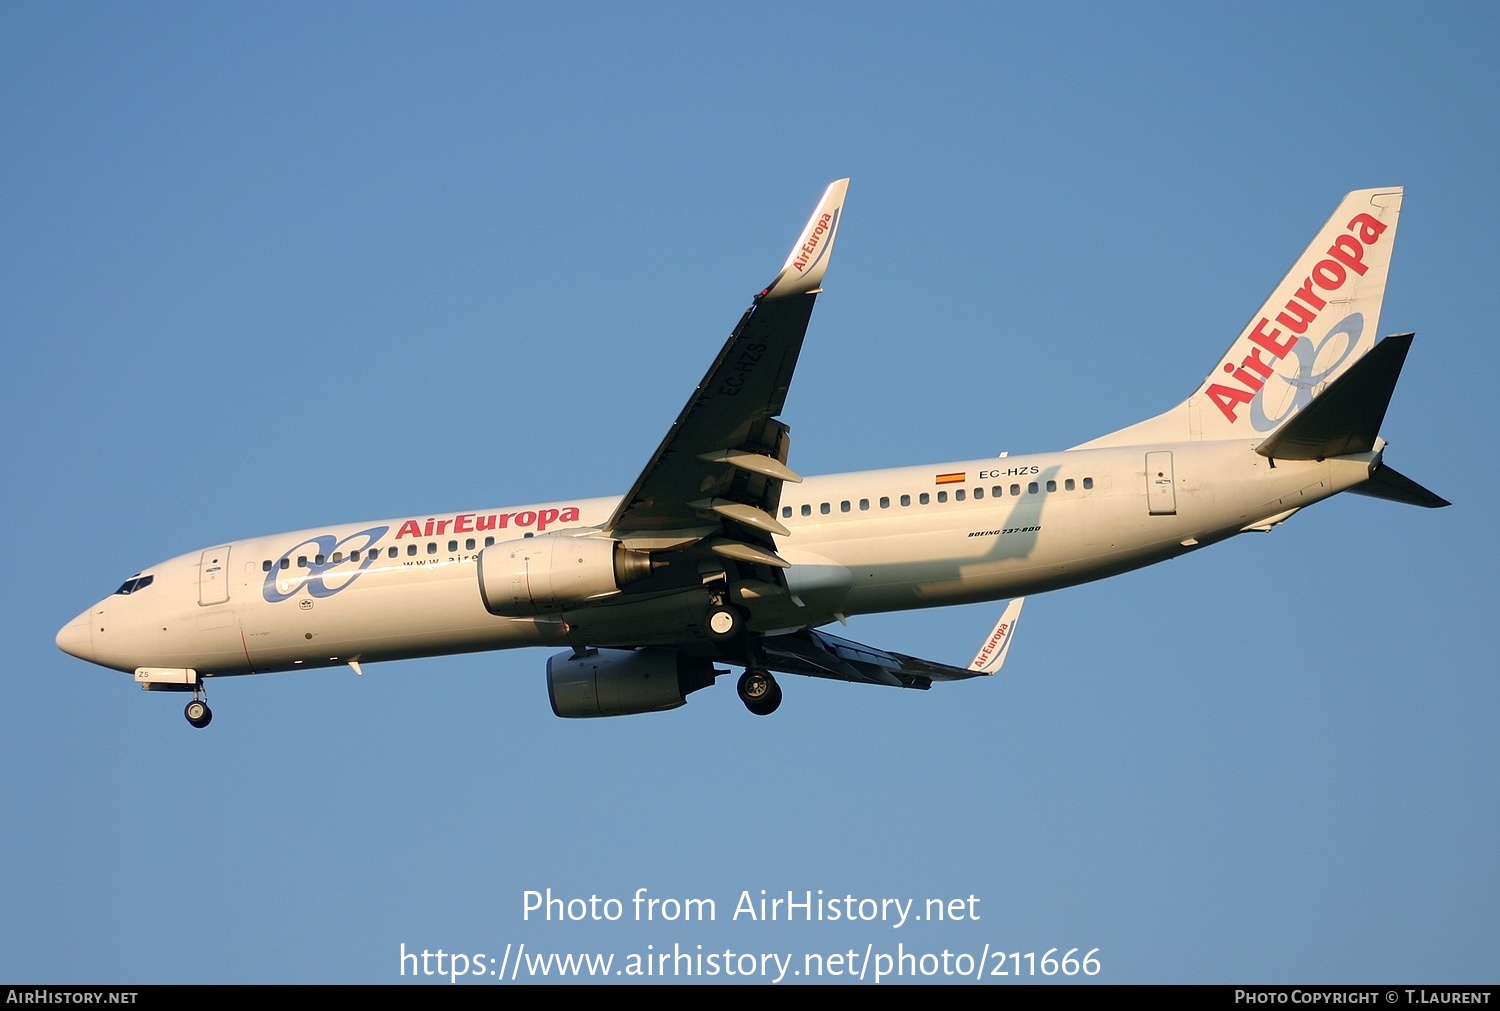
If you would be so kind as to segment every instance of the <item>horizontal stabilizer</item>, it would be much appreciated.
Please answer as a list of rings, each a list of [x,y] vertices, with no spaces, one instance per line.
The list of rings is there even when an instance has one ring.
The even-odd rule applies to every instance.
[[[1412,341],[1412,333],[1388,337],[1336,379],[1320,394],[1256,448],[1256,452],[1271,459],[1314,460],[1372,451],[1396,383]]]
[[[1451,503],[1382,463],[1376,469],[1368,481],[1349,489],[1352,493],[1430,508],[1446,507]]]

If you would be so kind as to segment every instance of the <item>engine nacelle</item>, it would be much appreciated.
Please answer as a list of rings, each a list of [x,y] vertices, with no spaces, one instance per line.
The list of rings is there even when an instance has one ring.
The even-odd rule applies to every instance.
[[[685,656],[676,650],[650,647],[637,650],[589,650],[582,655],[570,652],[556,654],[547,661],[548,694],[555,715],[565,718],[589,718],[664,711],[683,706],[689,693],[712,684],[717,672],[709,660]]]
[[[606,538],[546,535],[497,543],[480,551],[477,568],[482,603],[492,615],[512,617],[528,617],[572,607],[583,602],[617,593],[625,586],[650,574],[651,564],[648,553],[624,548],[618,541]]]

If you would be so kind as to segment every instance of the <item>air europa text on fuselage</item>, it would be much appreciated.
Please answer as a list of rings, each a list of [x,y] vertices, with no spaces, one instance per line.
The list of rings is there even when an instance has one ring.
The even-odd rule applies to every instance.
[[[1288,334],[1264,317],[1259,318],[1248,339],[1254,346],[1237,366],[1231,360],[1222,367],[1240,386],[1211,384],[1205,392],[1230,422],[1237,422],[1239,405],[1251,402],[1274,372],[1274,364],[1289,354],[1329,302],[1314,288],[1333,295],[1343,287],[1350,275],[1363,276],[1368,269],[1364,261],[1365,248],[1378,242],[1388,225],[1365,212],[1353,218],[1326,251],[1326,257],[1315,264],[1274,321]],[[1260,357],[1263,350],[1269,359]]]
[[[443,535],[490,531],[500,529],[519,529],[534,528],[539,533],[558,523],[573,523],[579,521],[580,511],[575,505],[560,508],[548,508],[502,513],[463,513],[448,517],[429,517],[425,521],[409,520],[404,521],[395,536],[397,540],[408,537],[430,537]]]

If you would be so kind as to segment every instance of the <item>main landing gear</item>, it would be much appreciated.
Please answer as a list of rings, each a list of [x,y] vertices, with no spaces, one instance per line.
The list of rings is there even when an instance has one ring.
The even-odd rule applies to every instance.
[[[770,672],[762,669],[750,668],[740,678],[737,685],[737,691],[741,700],[752,714],[759,716],[768,716],[778,708],[782,700],[782,690]]]
[[[720,644],[730,643],[739,638],[744,631],[746,624],[744,612],[734,606],[725,604],[715,604],[709,608],[704,620],[704,633],[710,641]]]
[[[188,722],[195,728],[202,729],[209,725],[212,719],[212,713],[206,701],[206,692],[200,684],[194,687],[194,698],[185,707],[184,714]]]

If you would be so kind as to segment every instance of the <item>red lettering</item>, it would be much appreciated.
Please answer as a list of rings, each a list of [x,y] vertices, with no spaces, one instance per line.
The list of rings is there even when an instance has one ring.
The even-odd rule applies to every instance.
[[[1317,317],[1317,312],[1302,305],[1294,300],[1289,300],[1286,305],[1285,310],[1277,316],[1277,322],[1292,332],[1299,335],[1305,333],[1307,328]]]
[[[1259,359],[1261,348],[1253,348],[1250,354],[1242,361],[1241,365],[1254,371],[1264,378],[1269,378],[1274,372],[1273,366]]]
[[[1308,276],[1294,295],[1299,299],[1316,310],[1320,310],[1326,306],[1326,301],[1316,294],[1312,289],[1312,280]]]
[[[1313,270],[1311,275],[1312,279],[1317,285],[1325,290],[1333,291],[1341,287],[1347,276],[1343,266],[1333,260],[1326,259],[1319,262]]]
[[[546,529],[549,523],[555,522],[559,516],[559,511],[555,509],[544,509],[539,512],[537,531],[542,531]]]
[[[451,519],[444,519],[438,521],[436,533],[440,535],[446,532],[449,524],[453,522]]]
[[[1235,412],[1239,404],[1247,403],[1253,399],[1254,394],[1247,390],[1240,389],[1213,384],[1207,389],[1207,396],[1215,403],[1231,423],[1237,420]]]
[[[484,531],[496,529],[496,516],[493,514],[485,516],[480,516],[476,518],[475,527],[475,531]]]
[[[410,520],[404,522],[398,531],[396,538],[399,539],[408,536],[421,536],[421,530],[416,521]]]
[[[501,528],[507,528],[507,521],[511,518],[512,514],[498,514],[498,526]]]
[[[575,522],[579,520],[579,511],[577,507],[567,507],[562,510],[559,519],[563,522]]]
[[[1273,328],[1269,334],[1263,331],[1269,324],[1268,320],[1261,318],[1250,336],[1250,340],[1269,351],[1273,358],[1281,358],[1288,354],[1295,343],[1295,338],[1289,338],[1283,343],[1277,343],[1276,339],[1281,335],[1281,331]]]
[[[474,528],[473,523],[474,518],[473,514],[461,514],[455,518],[453,530],[454,534],[472,532]]]
[[[1364,248],[1353,236],[1345,235],[1339,235],[1328,251],[1328,255],[1338,260],[1358,275],[1362,276],[1368,271],[1362,260]]]
[[[1231,374],[1237,380],[1253,391],[1259,391],[1263,385],[1263,380],[1252,375],[1242,367],[1237,368],[1231,363],[1225,363],[1224,371]]]
[[[532,526],[536,521],[537,516],[535,512],[530,510],[526,510],[513,515],[517,526]]]
[[[424,536],[433,536],[434,521],[435,522],[433,518],[428,518],[425,524]]]
[[[1388,226],[1367,213],[1361,213],[1349,222],[1347,230],[1353,233],[1359,225],[1358,237],[1363,244],[1367,246],[1376,242]]]

